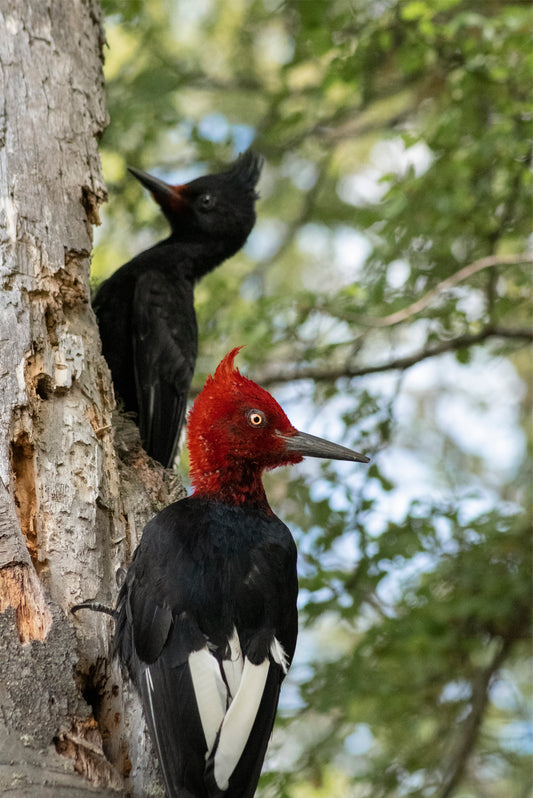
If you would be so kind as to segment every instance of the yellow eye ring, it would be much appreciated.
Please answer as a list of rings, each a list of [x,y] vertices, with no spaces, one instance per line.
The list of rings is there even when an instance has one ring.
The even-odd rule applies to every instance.
[[[248,414],[248,421],[252,427],[258,427],[262,426],[265,422],[265,417],[263,413],[259,411],[255,410],[251,410]]]

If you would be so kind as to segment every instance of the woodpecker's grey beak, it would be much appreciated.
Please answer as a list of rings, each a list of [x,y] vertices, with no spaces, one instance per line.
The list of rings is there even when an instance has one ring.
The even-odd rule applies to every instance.
[[[286,444],[287,451],[296,453],[305,456],[320,458],[366,463],[370,462],[370,458],[364,455],[340,445],[312,435],[298,431],[295,435],[281,435]]]
[[[132,167],[128,167],[128,171],[146,188],[151,192],[158,201],[173,198],[180,194],[179,190],[181,186],[172,186],[157,178],[141,170]]]

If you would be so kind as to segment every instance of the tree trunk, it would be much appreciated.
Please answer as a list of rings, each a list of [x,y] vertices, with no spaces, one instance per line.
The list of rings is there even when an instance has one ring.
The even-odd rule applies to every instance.
[[[0,791],[3,795],[78,798],[88,795],[162,795],[138,701],[110,656],[111,618],[86,611],[73,617],[70,606],[91,597],[113,605],[117,590],[115,574],[130,559],[145,522],[163,505],[176,498],[181,490],[170,473],[151,461],[142,451],[134,424],[124,418],[115,424],[113,393],[108,369],[101,355],[98,333],[89,298],[89,273],[93,223],[98,223],[98,206],[105,197],[96,143],[106,124],[102,68],[103,31],[98,0],[0,0],[0,367]]]

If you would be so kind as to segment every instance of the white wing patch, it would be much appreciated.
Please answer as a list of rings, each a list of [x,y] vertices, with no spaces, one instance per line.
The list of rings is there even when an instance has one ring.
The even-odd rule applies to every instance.
[[[258,665],[252,664],[242,653],[237,631],[234,627],[229,643],[230,657],[220,663],[212,653],[213,647],[209,640],[203,649],[190,654],[188,660],[197,706],[207,746],[206,761],[214,753],[214,775],[216,783],[220,790],[228,790],[229,780],[239,761],[248,740],[260,706],[271,662],[268,657]],[[288,668],[288,658],[280,642],[274,636],[270,648],[270,655],[286,675]]]
[[[229,785],[229,779],[235,768],[241,756],[251,731],[260,705],[270,666],[270,661],[266,659],[259,665],[254,665],[245,657],[241,681],[237,692],[223,721],[219,740],[214,759],[214,774],[216,783],[221,790],[226,790]]]
[[[274,637],[270,647],[270,652],[272,657],[277,664],[281,666],[284,674],[286,675],[288,671],[289,665],[288,657],[282,645],[276,637]]]
[[[189,655],[188,660],[197,706],[207,746],[207,756],[209,756],[214,744],[216,736],[223,721],[227,705],[227,688],[222,678],[217,660],[209,652],[207,645],[204,648]]]

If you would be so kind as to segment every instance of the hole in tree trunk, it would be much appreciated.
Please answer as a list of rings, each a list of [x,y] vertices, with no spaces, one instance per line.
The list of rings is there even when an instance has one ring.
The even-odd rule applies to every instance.
[[[41,373],[36,377],[34,379],[35,389],[37,394],[41,399],[46,400],[50,399],[53,395],[54,392],[54,388],[52,379],[49,375]]]
[[[22,432],[11,444],[11,456],[12,470],[14,477],[14,497],[20,524],[32,562],[37,571],[41,565],[38,561],[37,509],[34,463],[34,448],[27,432]]]

